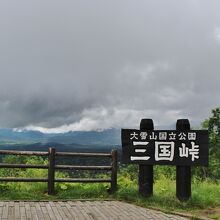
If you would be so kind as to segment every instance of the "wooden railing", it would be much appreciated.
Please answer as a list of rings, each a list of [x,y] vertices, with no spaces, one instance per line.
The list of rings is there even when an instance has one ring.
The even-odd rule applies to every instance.
[[[0,168],[27,168],[44,169],[48,169],[48,178],[29,178],[7,177],[0,177],[0,181],[11,182],[48,182],[48,194],[53,195],[55,192],[55,182],[70,182],[77,183],[75,182],[86,183],[94,183],[107,182],[111,184],[110,192],[112,193],[116,190],[117,186],[117,150],[112,150],[111,153],[86,153],[64,152],[56,152],[56,148],[48,148],[48,152],[30,151],[26,151],[4,150],[0,150],[0,155],[15,155],[38,156],[48,156],[48,165],[40,164],[14,164],[0,163]],[[111,158],[111,166],[87,166],[65,165],[56,165],[55,160],[58,156],[73,157],[90,157]],[[111,178],[106,179],[102,178],[61,178],[55,179],[55,170],[102,170],[111,171]]]

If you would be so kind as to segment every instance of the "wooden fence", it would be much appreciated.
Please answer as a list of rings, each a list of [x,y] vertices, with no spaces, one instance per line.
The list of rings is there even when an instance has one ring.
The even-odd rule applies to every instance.
[[[0,168],[27,168],[44,169],[48,169],[48,178],[28,178],[6,177],[0,177],[0,181],[11,182],[48,182],[48,194],[53,195],[55,192],[55,182],[70,182],[77,183],[75,182],[86,183],[94,183],[107,182],[111,184],[110,192],[112,193],[116,190],[117,186],[117,150],[112,150],[111,153],[86,153],[64,152],[56,152],[56,148],[48,148],[48,152],[30,151],[24,151],[4,150],[0,150],[0,155],[15,155],[38,156],[48,156],[48,165],[40,164],[35,165],[31,164],[14,164],[0,163]],[[111,166],[87,166],[65,165],[56,165],[55,160],[58,156],[73,157],[90,157],[111,158]],[[61,178],[55,179],[55,170],[102,170],[111,171],[111,178],[103,179],[105,178]]]

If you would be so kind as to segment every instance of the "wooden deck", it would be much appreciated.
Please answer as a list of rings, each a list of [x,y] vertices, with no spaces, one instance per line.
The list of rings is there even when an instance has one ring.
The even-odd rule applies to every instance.
[[[0,219],[3,220],[9,219],[13,220],[15,219],[26,220],[30,219],[47,220],[108,220],[148,220],[146,219],[155,220],[182,220],[187,219],[182,217],[173,215],[169,215],[161,212],[148,209],[140,207],[130,204],[122,202],[116,201],[59,201],[39,202],[7,201],[5,202],[1,201],[0,204]]]

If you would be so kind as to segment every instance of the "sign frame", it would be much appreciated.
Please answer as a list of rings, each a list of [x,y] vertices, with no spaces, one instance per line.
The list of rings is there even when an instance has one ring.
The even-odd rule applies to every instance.
[[[208,166],[208,131],[206,130],[165,130],[149,130],[127,129],[121,129],[122,151],[122,162],[125,163],[141,164],[148,165],[163,165],[186,166]],[[164,159],[159,158],[159,155],[165,154],[169,155],[169,148],[173,153],[173,159],[164,157]],[[175,135],[175,139],[173,138]]]

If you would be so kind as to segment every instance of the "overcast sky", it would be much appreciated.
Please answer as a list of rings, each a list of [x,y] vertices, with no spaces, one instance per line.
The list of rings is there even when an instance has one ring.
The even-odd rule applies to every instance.
[[[203,120],[209,116],[212,108],[219,106],[220,96],[220,0],[186,0],[182,1],[170,0],[135,1],[123,0],[112,1],[99,0],[78,1],[68,0],[20,0],[8,1],[0,1],[0,127],[36,129],[47,132],[63,132],[71,130],[93,130],[114,127],[134,128],[139,126],[140,118],[153,118],[156,125],[167,126],[175,123],[178,118],[190,118],[192,126],[198,126]]]

